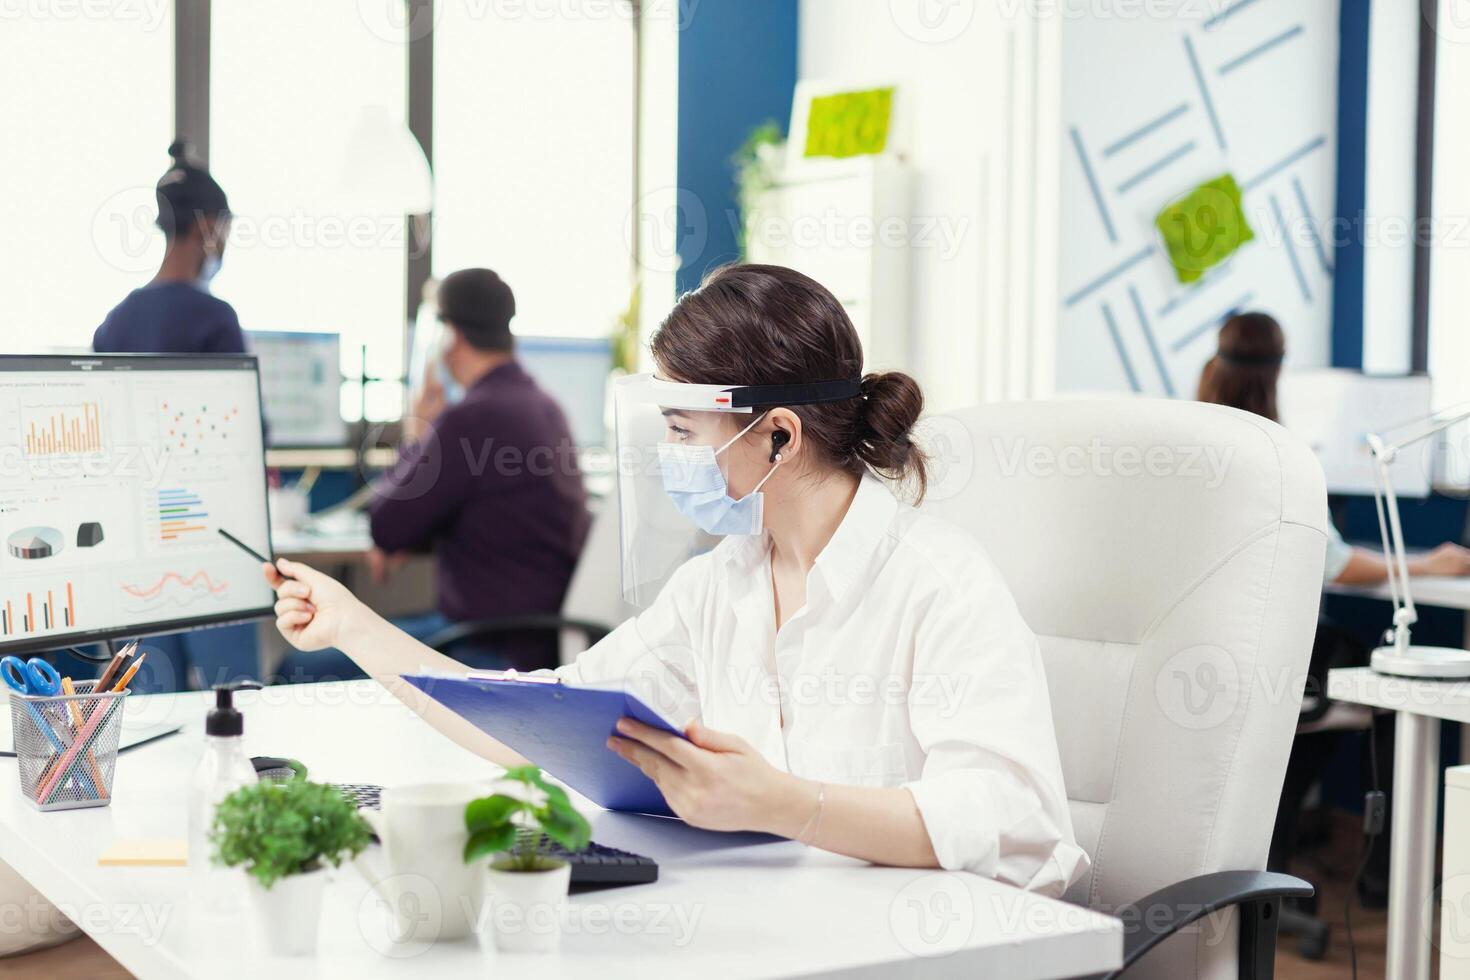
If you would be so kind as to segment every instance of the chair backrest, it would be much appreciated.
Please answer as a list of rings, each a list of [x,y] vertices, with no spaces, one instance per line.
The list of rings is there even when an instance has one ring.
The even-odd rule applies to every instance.
[[[591,501],[591,523],[563,602],[562,615],[567,618],[603,624],[611,629],[637,613],[636,608],[625,602],[622,594],[618,511],[615,498],[609,497]],[[560,639],[560,663],[571,663],[588,646],[585,636],[578,630],[563,630]]]
[[[926,438],[938,470],[924,507],[975,533],[1004,576],[1042,646],[1075,832],[1094,865],[1067,897],[1104,911],[1141,899],[1160,887],[1207,871],[1263,868],[1298,713],[1320,596],[1327,516],[1323,472],[1307,447],[1276,424],[1245,412],[1188,402],[1105,400],[988,405],[929,419]],[[1172,940],[1149,954],[1132,977],[1235,976],[1234,919]]]

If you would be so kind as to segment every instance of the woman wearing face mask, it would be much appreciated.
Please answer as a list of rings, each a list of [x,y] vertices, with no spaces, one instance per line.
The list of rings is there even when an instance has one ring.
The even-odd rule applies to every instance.
[[[652,341],[656,374],[624,380],[616,393],[624,588],[645,610],[557,673],[568,683],[627,685],[687,729],[687,741],[624,719],[608,744],[657,782],[675,812],[691,824],[712,829],[765,831],[880,864],[969,870],[1057,896],[1089,865],[1072,832],[1039,648],[993,564],[965,532],[899,501],[879,475],[922,495],[926,465],[910,434],[923,406],[917,383],[902,373],[863,374],[860,341],[840,304],[821,285],[787,268],[752,265],[720,269],[678,303]],[[438,726],[448,714],[395,677],[406,670],[460,671],[464,668],[407,640],[332,580],[294,562],[265,570],[278,595],[278,628],[303,649],[336,644]],[[448,733],[495,758],[461,723]],[[695,535],[725,537],[701,554]]]
[[[190,159],[188,146],[179,140],[168,149],[174,164],[158,183],[156,191],[158,211],[157,223],[164,233],[167,247],[159,270],[148,284],[132,292],[110,311],[93,336],[93,349],[100,353],[244,353],[244,339],[236,313],[229,304],[211,295],[207,286],[220,267],[231,218],[225,193],[207,171]]]

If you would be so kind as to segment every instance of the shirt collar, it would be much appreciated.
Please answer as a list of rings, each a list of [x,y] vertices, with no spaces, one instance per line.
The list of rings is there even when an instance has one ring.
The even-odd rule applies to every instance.
[[[872,554],[887,536],[899,505],[892,493],[878,478],[870,474],[863,474],[857,492],[837,530],[816,559],[815,569],[819,572],[834,600],[839,600],[869,566]]]
[[[820,575],[834,600],[840,599],[867,567],[869,557],[887,535],[899,504],[887,487],[873,475],[865,474],[861,479],[856,493],[836,531],[816,559],[814,568]],[[768,534],[731,536],[722,540],[716,550],[728,565],[745,569],[752,568],[766,557],[769,547]]]

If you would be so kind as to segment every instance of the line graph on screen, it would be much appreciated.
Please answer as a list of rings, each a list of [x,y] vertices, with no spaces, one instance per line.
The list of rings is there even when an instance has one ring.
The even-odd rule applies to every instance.
[[[142,583],[120,583],[125,604],[135,611],[154,611],[169,607],[185,608],[209,599],[221,599],[228,595],[229,582],[213,579],[207,571],[201,569],[189,574],[171,570],[162,574],[154,581]]]

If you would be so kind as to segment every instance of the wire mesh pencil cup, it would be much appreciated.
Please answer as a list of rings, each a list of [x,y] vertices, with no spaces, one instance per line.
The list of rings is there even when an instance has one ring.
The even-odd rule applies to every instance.
[[[123,714],[123,701],[128,691],[92,694],[96,681],[77,682],[74,695],[32,696],[11,692],[10,699],[15,748],[22,791],[28,800],[43,811],[103,806],[110,804]]]

